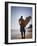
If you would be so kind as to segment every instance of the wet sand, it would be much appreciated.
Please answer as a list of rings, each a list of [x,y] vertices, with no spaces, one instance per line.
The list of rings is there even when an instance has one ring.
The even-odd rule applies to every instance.
[[[21,36],[21,32],[17,30],[16,31],[14,30],[12,31],[11,32],[11,39],[22,39]],[[26,31],[25,34],[25,39],[31,39],[32,37],[32,31]]]

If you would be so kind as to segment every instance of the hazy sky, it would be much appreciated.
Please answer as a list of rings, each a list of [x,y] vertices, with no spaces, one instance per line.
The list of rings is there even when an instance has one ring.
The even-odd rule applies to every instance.
[[[19,19],[21,15],[22,17],[23,15],[24,19],[28,16],[32,16],[32,7],[21,7],[11,6],[11,28],[14,29],[19,29],[20,27],[19,23],[18,22]],[[32,23],[31,22],[31,20],[28,25],[27,26]]]

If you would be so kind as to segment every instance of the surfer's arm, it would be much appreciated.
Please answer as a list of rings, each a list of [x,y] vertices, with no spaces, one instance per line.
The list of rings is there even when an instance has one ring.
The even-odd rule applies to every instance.
[[[19,20],[19,24],[21,24],[21,20]]]

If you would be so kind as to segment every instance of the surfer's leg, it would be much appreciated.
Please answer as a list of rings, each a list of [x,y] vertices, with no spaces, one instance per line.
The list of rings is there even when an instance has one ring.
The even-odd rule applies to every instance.
[[[24,32],[24,39],[25,37],[25,30]]]
[[[21,32],[21,36],[23,40],[23,32]]]

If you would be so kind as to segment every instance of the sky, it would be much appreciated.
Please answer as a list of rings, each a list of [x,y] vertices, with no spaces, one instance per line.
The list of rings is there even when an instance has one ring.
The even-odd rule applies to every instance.
[[[32,16],[32,7],[23,7],[11,6],[11,28],[14,29],[20,29],[20,27],[19,22],[18,22],[20,17],[21,17],[22,15],[25,20],[27,18],[25,17]],[[29,25],[28,23],[26,27],[27,27],[33,22],[31,21],[30,20]]]

